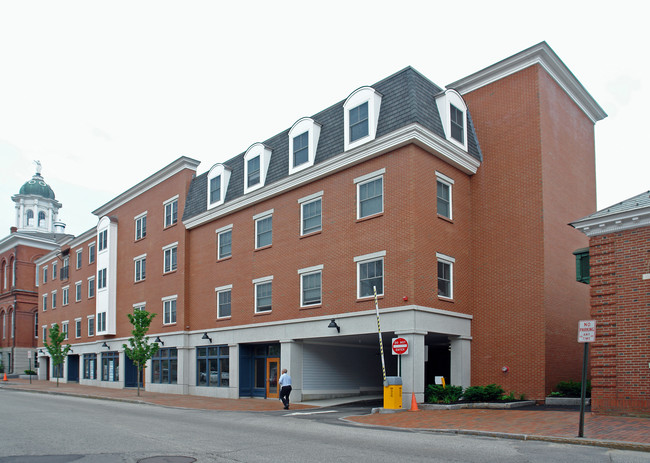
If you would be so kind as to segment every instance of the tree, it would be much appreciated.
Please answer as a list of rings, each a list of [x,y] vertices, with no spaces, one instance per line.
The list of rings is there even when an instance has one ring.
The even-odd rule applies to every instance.
[[[65,341],[66,333],[60,331],[58,324],[55,323],[44,340],[44,344],[51,358],[53,370],[57,379],[57,388],[59,385],[59,377],[61,376],[60,371],[56,368],[62,365],[71,347],[70,345],[63,346],[63,341]],[[47,339],[48,335],[50,339],[49,343]]]
[[[127,314],[130,322],[133,326],[133,330],[131,331],[132,337],[128,339],[130,347],[123,343],[125,354],[133,361],[136,366],[138,371],[137,386],[137,395],[140,396],[140,384],[142,375],[146,362],[158,351],[159,347],[157,343],[149,344],[149,339],[146,335],[149,329],[152,320],[156,314],[150,313],[144,310],[136,310],[134,314]]]

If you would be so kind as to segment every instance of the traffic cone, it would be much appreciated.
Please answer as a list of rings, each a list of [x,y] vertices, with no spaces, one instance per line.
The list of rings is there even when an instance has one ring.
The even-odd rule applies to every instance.
[[[3,381],[6,382],[8,381],[6,372],[5,371]]]
[[[412,393],[412,398],[410,411],[419,411],[414,393]]]

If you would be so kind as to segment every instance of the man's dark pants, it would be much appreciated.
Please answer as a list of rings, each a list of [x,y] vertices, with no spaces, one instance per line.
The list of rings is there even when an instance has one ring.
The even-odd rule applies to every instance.
[[[284,408],[287,409],[289,408],[289,396],[291,392],[292,388],[290,385],[288,386],[283,386],[281,389],[280,394],[280,398],[284,404]]]

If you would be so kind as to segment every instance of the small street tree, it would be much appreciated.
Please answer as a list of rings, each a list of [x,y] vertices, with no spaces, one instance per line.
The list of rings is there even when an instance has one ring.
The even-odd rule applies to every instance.
[[[55,374],[57,381],[57,388],[59,385],[59,378],[61,375],[61,367],[71,347],[70,345],[63,346],[63,341],[65,341],[66,333],[60,331],[58,324],[55,323],[49,331],[48,335],[44,338],[44,345],[50,355],[53,371]],[[48,343],[47,337],[49,337],[49,341]]]
[[[144,310],[136,310],[134,314],[127,314],[129,320],[133,327],[132,337],[128,339],[130,347],[123,343],[126,355],[133,361],[137,368],[138,373],[137,384],[137,395],[140,396],[140,385],[143,372],[146,362],[158,351],[159,347],[157,343],[149,344],[149,339],[146,335],[149,329],[151,322],[155,315]]]

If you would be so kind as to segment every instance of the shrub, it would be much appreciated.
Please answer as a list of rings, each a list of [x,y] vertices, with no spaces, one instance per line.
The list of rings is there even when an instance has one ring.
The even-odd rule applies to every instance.
[[[581,392],[582,382],[571,381],[562,381],[558,383],[555,389],[564,397],[581,397]],[[587,381],[586,390],[586,397],[591,397],[591,388],[590,381]]]
[[[486,386],[472,386],[466,389],[463,394],[463,398],[467,401],[472,402],[482,402],[495,401],[500,399],[505,392],[501,386],[495,384],[491,384]]]
[[[28,370],[30,369],[24,370],[24,372],[26,375],[37,375],[37,374],[34,370]]]
[[[426,402],[431,403],[443,403],[447,404],[457,402],[463,394],[463,390],[462,386],[447,385],[444,389],[442,385],[433,385],[431,384],[427,386],[425,393]]]

